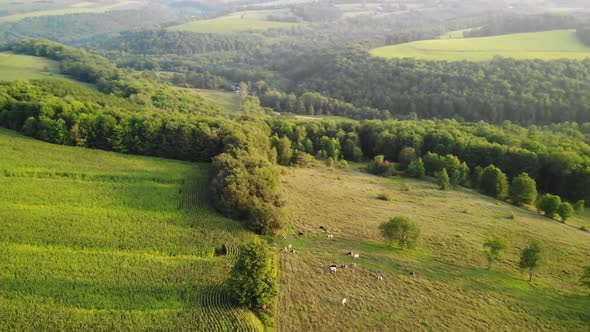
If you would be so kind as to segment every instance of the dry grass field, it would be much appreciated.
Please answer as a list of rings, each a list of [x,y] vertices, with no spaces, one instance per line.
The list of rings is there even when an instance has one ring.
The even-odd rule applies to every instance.
[[[505,330],[587,331],[590,324],[590,295],[577,283],[584,266],[590,265],[590,235],[574,226],[560,223],[464,189],[444,192],[428,181],[381,178],[353,170],[315,169],[286,169],[283,181],[289,212],[286,240],[278,237],[277,248],[292,244],[297,252],[293,254],[280,252],[280,295],[278,313],[278,331],[430,331]],[[378,233],[378,225],[396,215],[408,216],[421,227],[422,238],[416,249],[402,251],[388,247]],[[544,261],[532,284],[527,283],[528,275],[518,268],[519,251],[535,238],[544,244]],[[508,238],[510,245],[502,260],[490,271],[486,271],[482,243],[493,234]],[[353,260],[345,254],[350,251],[361,254],[356,268],[339,269],[334,275],[328,272],[329,264],[350,264]],[[388,192],[394,197],[391,201],[377,200],[377,194]],[[320,225],[336,236],[333,240],[328,240]],[[571,223],[589,225],[587,219],[578,218]],[[349,299],[346,307],[341,304],[342,298]],[[411,278],[408,272],[415,272],[417,277]],[[384,276],[384,281],[377,281],[377,276]]]

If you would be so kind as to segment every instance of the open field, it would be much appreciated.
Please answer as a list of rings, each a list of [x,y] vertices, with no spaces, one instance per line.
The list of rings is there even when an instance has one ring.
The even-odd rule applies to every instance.
[[[119,10],[133,8],[143,5],[143,1],[133,0],[121,0],[113,3],[99,4],[92,2],[76,2],[60,9],[40,10],[33,10],[6,16],[0,16],[0,23],[14,22],[28,17],[49,16],[67,15],[71,14],[90,13],[102,13],[113,10]]]
[[[429,60],[440,60],[457,61],[462,60],[483,61],[490,60],[495,56],[500,56],[518,59],[541,59],[546,60],[566,58],[573,59],[584,59],[590,57],[590,48],[579,41],[574,30],[557,30],[545,32],[515,34],[477,38],[442,39],[419,41],[397,45],[382,47],[371,50],[371,55],[386,58],[413,58]]]
[[[0,198],[3,207],[0,212],[0,330],[15,331],[37,330],[68,331],[91,330],[200,330],[223,331],[231,330],[256,331],[262,326],[250,311],[233,306],[223,286],[239,245],[253,236],[236,222],[220,216],[208,206],[208,165],[126,155],[86,149],[53,145],[26,138],[8,130],[0,129]],[[218,256],[214,252],[224,244],[229,248],[227,255]]]
[[[282,22],[270,21],[266,20],[266,16],[276,14],[271,10],[263,10],[259,11],[236,12],[225,16],[213,19],[192,21],[181,25],[170,27],[169,30],[180,31],[187,31],[201,33],[231,33],[250,30],[267,30],[273,28],[287,28],[296,25],[297,23]]]
[[[0,54],[0,80],[10,80],[33,79],[37,79],[51,77],[59,75],[59,63],[45,58],[25,55],[19,55],[2,51]]]
[[[240,98],[236,93],[225,91],[206,89],[194,89],[198,94],[206,98],[209,102],[218,107],[228,112],[235,112],[240,111],[241,107],[241,103]]]
[[[431,182],[397,178],[381,178],[353,170],[315,169],[287,169],[283,179],[289,214],[285,241],[277,239],[277,248],[292,242],[297,254],[280,253],[280,289],[278,315],[278,331],[330,331],[337,325],[339,330],[362,331],[525,331],[587,331],[590,324],[590,298],[588,290],[577,284],[583,267],[589,265],[590,234],[570,225],[565,225],[465,189],[445,192],[441,191]],[[402,251],[389,248],[379,235],[377,225],[396,215],[408,216],[421,226],[422,238],[416,249]],[[518,252],[534,238],[544,244],[544,261],[532,284],[527,283],[528,275],[518,269]],[[485,239],[494,234],[508,238],[510,246],[503,258],[491,271],[486,271],[482,245]],[[329,264],[350,264],[353,260],[345,254],[350,251],[361,254],[356,268],[340,269],[334,275],[328,272]],[[376,195],[389,191],[394,198],[390,201],[377,200]],[[324,226],[335,236],[335,240],[327,240],[319,226]],[[588,220],[577,217],[575,223],[589,225]],[[346,307],[341,304],[342,298],[349,299]],[[408,277],[410,271],[416,272],[417,278]],[[376,281],[378,275],[383,276],[383,281]],[[300,230],[305,236],[296,236]],[[508,218],[512,212],[516,219]]]

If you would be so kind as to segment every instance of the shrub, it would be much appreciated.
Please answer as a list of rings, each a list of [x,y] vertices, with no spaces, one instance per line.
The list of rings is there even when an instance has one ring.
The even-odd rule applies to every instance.
[[[561,204],[561,200],[559,196],[548,194],[541,196],[537,201],[537,207],[538,211],[543,212],[547,217],[552,218],[558,213],[559,208]]]
[[[488,270],[492,269],[491,268],[493,263],[498,261],[500,259],[502,252],[508,248],[508,241],[504,238],[496,236],[485,241],[483,245],[485,249],[484,253],[488,263]]]
[[[438,180],[439,189],[444,190],[448,190],[450,186],[450,180],[448,175],[446,169],[443,168],[442,171],[439,172],[437,176]]]
[[[410,147],[404,147],[400,152],[398,156],[399,166],[401,170],[403,170],[407,169],[410,163],[416,159],[416,152],[414,148]]]
[[[568,202],[564,202],[560,204],[558,208],[557,213],[561,218],[564,223],[569,217],[570,217],[574,214],[574,210],[573,206],[569,203]]]
[[[379,226],[382,235],[391,245],[396,241],[402,250],[406,247],[411,248],[415,246],[420,234],[420,228],[407,217],[397,216]]]
[[[292,165],[300,167],[306,167],[310,165],[314,162],[315,158],[311,155],[307,153],[297,150],[294,153],[292,161]]]
[[[425,169],[424,164],[422,158],[419,158],[414,160],[408,165],[407,172],[408,175],[415,178],[420,178],[424,177],[425,173]]]
[[[583,212],[585,207],[585,200],[578,200],[574,205],[574,210],[578,213]]]
[[[377,198],[380,200],[389,201],[393,200],[393,195],[390,193],[389,193],[385,192],[387,193],[382,193],[378,194]]]
[[[526,248],[522,250],[519,264],[520,268],[524,269],[528,269],[529,275],[529,282],[531,282],[533,278],[534,271],[539,265],[541,258],[541,253],[542,249],[541,244],[537,241],[532,241]]]

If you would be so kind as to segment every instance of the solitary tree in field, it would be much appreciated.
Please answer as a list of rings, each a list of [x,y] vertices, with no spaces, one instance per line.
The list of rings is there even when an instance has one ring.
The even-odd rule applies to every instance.
[[[548,194],[541,196],[537,201],[537,210],[544,213],[546,217],[553,218],[558,212],[559,208],[561,204],[561,199],[559,196]]]
[[[529,244],[529,246],[524,249],[521,253],[519,266],[523,269],[527,269],[529,273],[529,283],[533,280],[534,271],[538,266],[540,262],[541,258],[541,253],[542,249],[541,245],[538,241],[534,241]]]
[[[529,177],[527,173],[522,173],[514,178],[510,187],[510,197],[514,204],[521,206],[527,204],[531,204],[535,202],[537,198],[537,193],[536,184],[535,180]]]
[[[508,248],[508,243],[506,239],[501,237],[496,236],[487,240],[483,245],[485,250],[484,253],[486,257],[488,264],[488,270],[492,269],[491,268],[493,263],[499,260],[503,251]]]
[[[439,189],[444,190],[448,190],[450,186],[450,180],[446,169],[444,168],[439,172],[437,177],[438,179],[438,181]]]
[[[229,281],[229,288],[233,297],[239,304],[243,305],[256,312],[264,318],[266,314],[272,312],[269,308],[272,304],[277,293],[277,273],[275,268],[274,259],[271,249],[263,243],[251,243],[242,249],[232,270]]]
[[[401,216],[395,216],[387,222],[381,224],[379,228],[383,237],[388,240],[390,245],[393,245],[393,242],[397,242],[402,251],[406,247],[412,248],[416,243],[420,234],[420,228],[407,217]]]
[[[582,276],[580,280],[581,284],[589,288],[590,290],[590,266],[586,267]]]
[[[564,223],[570,217],[574,214],[574,209],[572,205],[567,202],[563,202],[559,205],[557,213],[561,218]]]
[[[493,165],[488,165],[483,171],[481,175],[480,182],[480,188],[481,192],[485,194],[499,199],[503,199],[507,196],[508,192],[508,181],[506,175],[498,168]]]

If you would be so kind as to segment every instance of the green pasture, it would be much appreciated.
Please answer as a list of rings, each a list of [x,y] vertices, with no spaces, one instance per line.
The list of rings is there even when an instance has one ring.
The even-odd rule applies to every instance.
[[[237,222],[221,217],[208,205],[208,164],[193,164],[162,159],[133,156],[80,148],[52,145],[21,136],[11,131],[0,129],[0,200],[3,204],[0,213],[0,330],[13,331],[41,330],[62,331],[96,330],[113,331],[140,330],[171,330],[260,331],[261,325],[251,312],[233,305],[224,286],[238,246],[254,237]],[[225,245],[229,250],[227,255],[217,255],[215,251]]]
[[[459,61],[463,60],[478,61],[486,61],[498,56],[519,59],[533,59],[552,60],[565,58],[570,59],[584,59],[590,57],[590,47],[583,44],[577,39],[575,30],[557,30],[555,31],[504,35],[488,37],[427,40],[377,48],[370,51],[373,56],[385,58],[413,58],[427,60],[436,60]]]

